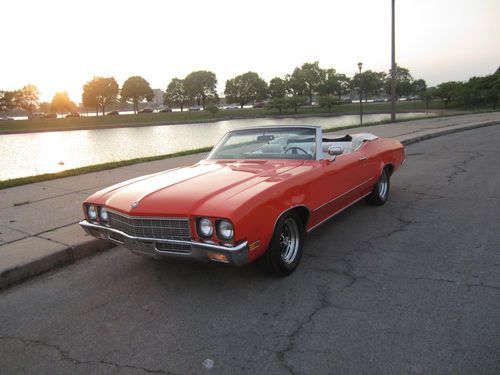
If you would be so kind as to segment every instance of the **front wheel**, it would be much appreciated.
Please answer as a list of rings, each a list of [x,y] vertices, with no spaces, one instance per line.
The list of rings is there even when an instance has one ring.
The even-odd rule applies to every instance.
[[[271,241],[269,247],[266,252],[259,260],[259,264],[262,270],[272,275],[282,277],[290,275],[297,267],[301,258],[305,235],[305,231],[300,217],[294,211],[283,215],[278,221]]]
[[[385,204],[389,197],[390,187],[390,179],[389,174],[387,168],[383,168],[381,176],[375,185],[372,191],[366,198],[367,203],[371,204],[376,206]]]

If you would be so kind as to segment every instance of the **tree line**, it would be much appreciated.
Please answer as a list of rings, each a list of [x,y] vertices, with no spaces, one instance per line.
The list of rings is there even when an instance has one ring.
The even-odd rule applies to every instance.
[[[255,72],[250,71],[227,80],[225,86],[224,95],[227,103],[237,103],[242,109],[244,105],[266,100],[267,108],[276,108],[281,113],[284,108],[292,108],[296,113],[299,106],[306,104],[313,104],[313,100],[330,111],[333,106],[342,102],[342,98],[349,94],[354,94],[366,101],[370,98],[390,94],[390,86],[391,72],[380,72],[367,70],[350,77],[331,68],[322,69],[317,61],[312,63],[306,62],[283,77],[274,77],[268,83]],[[494,74],[481,77],[473,77],[466,82],[448,81],[433,87],[428,87],[424,79],[414,79],[408,68],[398,67],[396,74],[396,93],[398,97],[414,96],[424,100],[428,106],[433,99],[441,99],[446,109],[450,101],[467,107],[491,105],[496,108],[500,94],[500,66]],[[135,114],[139,109],[139,104],[145,101],[151,101],[154,95],[148,81],[139,76],[133,76],[128,78],[120,88],[114,77],[94,77],[83,85],[82,106],[86,109],[95,108],[97,113],[105,114],[107,106],[121,102],[132,103]],[[183,110],[187,107],[195,105],[212,110],[219,101],[216,73],[209,71],[202,70],[189,73],[185,78],[172,78],[164,93],[164,104]],[[36,86],[29,84],[18,90],[10,91],[0,91],[0,111],[22,109],[30,114],[39,107],[39,92]],[[41,110],[62,113],[76,111],[77,107],[69,98],[66,92],[57,92],[50,103],[43,104]]]

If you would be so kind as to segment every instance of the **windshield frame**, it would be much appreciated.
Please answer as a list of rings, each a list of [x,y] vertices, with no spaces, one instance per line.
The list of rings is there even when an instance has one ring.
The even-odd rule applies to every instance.
[[[271,160],[300,160],[304,161],[309,160],[322,160],[322,153],[317,151],[322,149],[322,131],[321,127],[317,126],[301,125],[302,126],[288,125],[284,125],[282,126],[268,126],[250,127],[237,129],[227,132],[221,139],[212,149],[208,155],[206,156],[205,160],[241,160],[237,158],[231,159],[213,158],[213,156],[221,145],[225,143],[230,136],[234,133],[242,132],[255,131],[275,131],[296,130],[300,129],[309,130],[314,129],[315,142],[314,140],[315,146],[314,155],[312,155],[312,159],[292,159],[284,158],[268,159]],[[243,160],[264,160],[257,158],[253,159],[249,158]]]

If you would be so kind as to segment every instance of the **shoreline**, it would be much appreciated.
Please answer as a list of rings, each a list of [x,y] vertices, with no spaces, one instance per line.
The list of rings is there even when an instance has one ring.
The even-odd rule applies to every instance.
[[[56,132],[90,130],[99,130],[121,128],[137,128],[155,126],[170,126],[192,124],[196,124],[213,123],[223,121],[239,120],[263,118],[276,119],[284,119],[289,118],[296,119],[308,117],[336,117],[352,115],[358,115],[360,112],[350,111],[345,112],[336,112],[330,113],[326,112],[316,113],[307,113],[274,115],[254,115],[238,116],[218,117],[206,119],[178,120],[164,121],[166,120],[143,123],[132,123],[93,125],[85,125],[67,128],[53,126],[45,129],[7,130],[0,130],[0,136],[5,135]],[[444,110],[433,109],[431,110],[409,109],[397,111],[400,113],[407,113],[411,112],[420,113],[434,113],[434,117],[465,114],[470,114],[471,112],[456,110],[446,110],[446,114],[443,113]],[[388,114],[391,112],[383,111],[369,111],[364,113],[365,115],[378,114]]]
[[[64,177],[75,176],[104,170],[108,170],[130,165],[152,161],[161,160],[207,152],[211,150],[214,146],[180,151],[175,153],[137,158],[123,160],[104,163],[69,169],[60,172],[52,173],[47,173],[4,180],[0,180],[0,190],[6,189],[12,187],[30,184],[38,182],[48,181]],[[391,123],[391,120],[381,121],[346,126],[323,129],[324,132],[342,131],[348,129],[354,129],[362,127],[367,127]],[[463,113],[459,114],[448,114],[423,117],[418,119],[439,118],[454,116],[466,115],[469,113]],[[415,118],[399,119],[392,123],[401,123],[416,120]],[[314,116],[317,117],[329,117],[327,116]],[[310,116],[299,116],[302,117],[312,117]]]

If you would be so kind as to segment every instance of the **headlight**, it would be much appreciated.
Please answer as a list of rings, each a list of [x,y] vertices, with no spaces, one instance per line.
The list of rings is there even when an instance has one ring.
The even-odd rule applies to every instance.
[[[220,239],[229,241],[233,239],[234,231],[233,224],[227,220],[219,220],[217,223],[217,234]]]
[[[212,236],[213,232],[213,225],[210,219],[206,218],[202,218],[198,220],[198,234],[203,237],[208,237]]]
[[[99,217],[102,222],[106,222],[107,223],[109,219],[108,214],[108,212],[106,208],[105,207],[101,207],[99,211]]]
[[[96,209],[94,205],[89,204],[88,206],[87,204],[87,214],[89,218],[91,221],[95,221],[97,217],[97,214]]]

